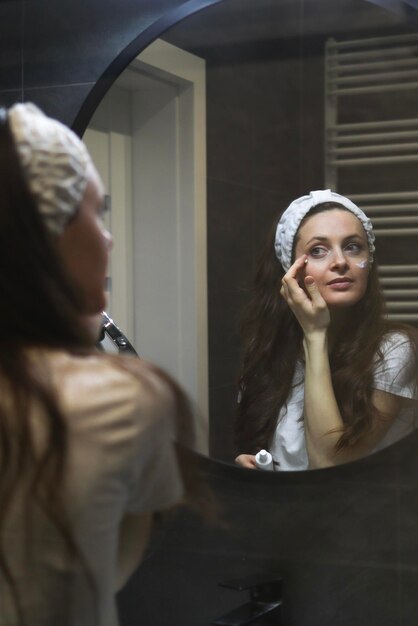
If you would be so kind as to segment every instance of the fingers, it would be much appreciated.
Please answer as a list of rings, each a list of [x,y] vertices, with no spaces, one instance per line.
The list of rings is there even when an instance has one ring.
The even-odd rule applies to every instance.
[[[313,304],[316,308],[321,309],[327,306],[312,276],[309,275],[305,277],[304,282],[306,289]]]
[[[297,259],[282,278],[282,286],[289,288],[287,289],[297,286],[299,287],[298,280],[298,276],[306,265],[307,261],[307,255],[303,255]],[[283,290],[286,292],[286,289]]]
[[[306,294],[299,284],[301,277],[297,275],[300,274],[306,265],[307,259],[307,255],[301,255],[293,264],[283,278],[280,293],[291,307],[293,302],[300,303],[306,299]]]
[[[282,286],[280,290],[280,294],[288,301],[289,297],[289,291],[287,285],[282,280]]]
[[[326,303],[322,296],[313,276],[309,275],[303,276],[306,265],[307,255],[303,255],[297,259],[283,278],[280,292],[300,324],[306,337],[312,332],[321,331],[328,328],[330,319],[328,308]]]
[[[283,279],[284,280],[288,281],[290,279],[296,279],[298,273],[306,266],[308,259],[307,254],[306,256],[305,254],[300,257],[298,257],[289,269],[287,273],[285,275]]]
[[[256,469],[256,466],[255,455],[242,454],[238,456],[237,456],[235,460],[235,463],[240,466],[245,468],[252,469]]]

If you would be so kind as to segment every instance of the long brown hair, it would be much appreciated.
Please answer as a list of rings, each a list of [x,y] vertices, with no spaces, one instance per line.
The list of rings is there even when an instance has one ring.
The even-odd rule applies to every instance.
[[[25,590],[19,589],[4,541],[4,527],[17,491],[21,490],[27,510],[21,513],[30,532],[33,507],[38,507],[59,532],[69,558],[80,561],[93,594],[95,587],[88,565],[76,543],[63,495],[68,453],[68,437],[66,421],[53,388],[44,372],[33,371],[28,355],[28,347],[59,348],[80,355],[96,354],[98,358],[108,359],[129,370],[126,360],[97,353],[90,337],[81,322],[83,311],[81,301],[68,278],[24,178],[5,111],[0,109],[0,377],[2,392],[0,396],[0,575],[7,585],[15,607],[19,624],[26,626],[29,617],[24,615],[21,599]],[[156,374],[168,384],[173,392],[178,437],[191,444],[192,417],[186,396],[172,379],[159,370],[155,370]],[[41,453],[35,445],[35,437],[30,424],[30,409],[35,404],[40,407],[45,435]],[[182,466],[186,491],[197,500],[197,488],[189,466]]]
[[[24,623],[17,587],[13,575],[13,569],[6,556],[2,531],[16,491],[28,473],[32,478],[27,488],[27,503],[35,502],[60,531],[70,554],[75,556],[78,552],[68,525],[60,491],[63,479],[67,452],[67,435],[64,419],[52,390],[36,378],[29,365],[25,349],[37,346],[79,348],[88,347],[89,341],[80,323],[80,301],[71,286],[55,252],[23,175],[5,110],[0,110],[0,345],[0,373],[3,389],[7,391],[8,405],[0,403],[0,569],[13,597],[20,623]],[[43,408],[46,434],[44,450],[40,456],[36,453],[28,418],[30,404],[35,401]]]
[[[239,378],[240,398],[235,426],[235,440],[238,453],[255,453],[259,450],[270,446],[277,424],[280,410],[285,404],[290,391],[297,362],[302,354],[303,333],[298,321],[285,301],[280,295],[281,280],[285,273],[275,255],[274,242],[277,222],[275,222],[258,260],[249,299],[242,316],[241,329],[243,355]],[[389,322],[385,317],[385,304],[378,277],[377,262],[371,268],[365,295],[351,310],[343,335],[330,354],[330,364],[335,395],[344,423],[344,428],[337,444],[337,450],[355,444],[379,417],[372,403],[373,373],[376,358],[382,358],[380,348],[384,335],[396,329],[409,337],[413,351],[417,355],[417,330],[408,326]],[[346,208],[336,203],[322,203],[311,210],[306,217],[326,210]]]

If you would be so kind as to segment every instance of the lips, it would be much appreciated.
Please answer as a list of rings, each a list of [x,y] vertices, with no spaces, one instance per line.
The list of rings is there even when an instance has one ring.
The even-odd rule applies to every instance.
[[[350,284],[354,281],[353,280],[347,277],[339,277],[335,279],[332,279],[334,280],[328,282],[327,285],[344,284]]]

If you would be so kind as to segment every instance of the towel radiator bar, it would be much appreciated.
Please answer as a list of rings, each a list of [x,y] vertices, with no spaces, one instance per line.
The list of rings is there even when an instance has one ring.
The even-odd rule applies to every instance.
[[[344,174],[356,168],[382,168],[382,177],[388,166],[398,167],[418,162],[418,32],[409,34],[344,41],[328,40],[325,49],[325,187],[339,191],[339,183]],[[342,192],[362,207],[372,220],[377,239],[383,237],[406,238],[407,245],[418,247],[412,237],[418,237],[418,174],[416,190],[408,191],[404,190],[402,181],[397,183],[398,188],[384,193],[373,189],[365,194],[363,182],[361,193],[356,193],[355,185]],[[418,324],[418,264],[413,263],[400,265],[383,265],[378,269],[387,304],[388,314],[391,319]],[[400,119],[378,119],[371,121],[350,120],[347,114],[351,109],[346,107],[344,120],[340,123],[342,103],[348,98],[358,108],[362,98],[374,95],[384,99],[397,91],[413,96],[417,105]],[[370,107],[370,100],[364,105]]]

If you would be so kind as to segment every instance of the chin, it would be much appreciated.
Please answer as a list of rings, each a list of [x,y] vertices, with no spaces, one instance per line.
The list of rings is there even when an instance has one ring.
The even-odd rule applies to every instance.
[[[363,297],[354,297],[352,294],[350,297],[344,296],[346,297],[329,297],[324,299],[329,308],[339,309],[348,308],[353,306],[357,304]]]
[[[83,323],[85,327],[88,332],[92,344],[94,344],[98,341],[101,332],[102,324],[102,313],[95,313],[97,314],[85,316],[83,319]]]
[[[106,309],[107,305],[107,298],[105,293],[101,293],[93,297],[89,296],[85,301],[84,311],[87,316],[92,316],[99,315]]]

